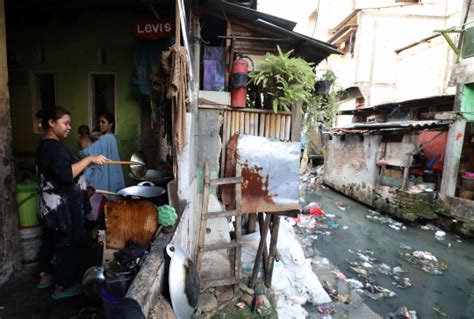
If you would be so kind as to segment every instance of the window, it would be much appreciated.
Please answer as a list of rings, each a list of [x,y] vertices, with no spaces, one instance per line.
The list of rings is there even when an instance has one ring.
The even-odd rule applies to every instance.
[[[55,106],[55,87],[54,74],[51,72],[33,72],[31,79],[32,105],[33,125],[33,132],[38,133],[40,132],[40,121],[36,118],[36,114],[39,110],[43,110]]]
[[[115,129],[117,129],[117,115],[115,111],[116,105],[116,93],[115,74],[107,73],[94,73],[89,75],[89,111],[90,127],[95,130],[98,130],[98,116],[103,113],[107,112],[114,113],[116,125]]]

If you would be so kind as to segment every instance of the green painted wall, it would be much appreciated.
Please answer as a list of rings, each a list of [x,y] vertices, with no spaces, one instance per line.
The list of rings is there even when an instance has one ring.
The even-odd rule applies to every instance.
[[[461,108],[461,113],[462,111],[464,117],[469,121],[473,121],[474,119],[474,83],[470,83],[464,85],[462,93]]]
[[[79,12],[76,21],[60,21],[52,17],[46,26],[19,25],[7,26],[7,50],[18,58],[18,64],[10,68],[10,91],[14,152],[18,155],[30,156],[34,154],[39,138],[38,134],[33,133],[32,95],[30,83],[31,71],[46,71],[55,73],[56,104],[64,107],[71,111],[73,125],[72,134],[65,142],[73,152],[77,152],[77,127],[81,124],[88,124],[88,74],[96,72],[114,72],[116,81],[116,113],[117,129],[116,134],[122,159],[129,159],[132,153],[136,150],[139,131],[140,107],[130,86],[134,40],[133,23],[136,19],[132,12],[125,10],[110,10]],[[107,65],[98,65],[98,48],[107,48],[108,60]],[[38,48],[44,48],[46,61],[43,65],[38,62]]]

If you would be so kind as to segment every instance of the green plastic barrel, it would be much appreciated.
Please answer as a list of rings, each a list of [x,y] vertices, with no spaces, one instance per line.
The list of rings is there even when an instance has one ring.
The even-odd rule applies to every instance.
[[[31,226],[38,225],[37,200],[37,186],[36,182],[30,182],[26,182],[17,184],[16,193],[17,193],[16,197],[17,201],[19,215],[20,227],[27,227]]]

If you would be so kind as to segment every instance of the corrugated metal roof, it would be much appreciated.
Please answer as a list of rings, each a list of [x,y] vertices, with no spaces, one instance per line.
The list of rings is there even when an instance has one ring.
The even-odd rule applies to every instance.
[[[246,20],[255,22],[259,19],[265,20],[278,26],[288,30],[293,30],[297,23],[293,21],[288,20],[268,14],[246,7],[235,4],[230,2],[222,1],[221,3],[226,13],[244,18]]]
[[[376,105],[372,107],[360,108],[362,109],[345,110],[340,112],[341,115],[361,115],[379,113],[385,111],[389,111],[395,107],[399,107],[402,109],[418,108],[427,107],[431,107],[438,108],[442,106],[454,106],[454,95],[442,95],[440,96],[433,96],[415,99],[408,100],[397,102],[393,102]]]
[[[277,35],[292,42],[295,49],[295,53],[314,63],[318,63],[332,54],[341,54],[336,47],[330,44],[304,35],[296,32],[292,31],[296,23],[288,20],[283,19],[246,7],[223,1],[220,6],[206,5],[202,10],[219,17],[224,18],[224,14],[238,19],[244,21],[257,30]]]
[[[407,129],[415,131],[421,130],[428,129],[440,128],[449,126],[453,121],[449,120],[426,120],[422,121],[398,121],[379,123],[352,123],[346,126],[342,127],[336,127],[331,129],[331,132],[337,135],[344,134],[353,134],[368,133],[382,131],[390,131],[407,130]]]

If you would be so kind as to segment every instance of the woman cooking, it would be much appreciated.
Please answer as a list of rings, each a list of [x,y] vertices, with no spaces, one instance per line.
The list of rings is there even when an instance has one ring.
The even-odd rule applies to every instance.
[[[60,140],[65,139],[69,135],[71,128],[71,118],[68,111],[60,107],[55,107],[39,112],[37,116],[42,119],[41,125],[45,133],[37,149],[36,158],[39,192],[39,210],[43,229],[43,233],[40,250],[40,279],[37,288],[46,288],[56,283],[52,299],[60,299],[74,296],[80,293],[80,285],[81,246],[85,235],[84,218],[90,209],[84,178],[82,173],[89,164],[102,165],[109,160],[101,155],[85,157],[78,161]]]
[[[93,155],[103,155],[111,160],[120,160],[116,139],[114,134],[115,128],[115,122],[113,114],[109,113],[104,113],[99,116],[99,127],[102,134],[99,139],[86,148],[79,152],[80,156],[83,157]],[[88,186],[92,186],[93,188],[107,191],[116,192],[125,187],[125,184],[122,169],[119,165],[106,165],[104,166],[91,166],[86,169],[85,176]]]

